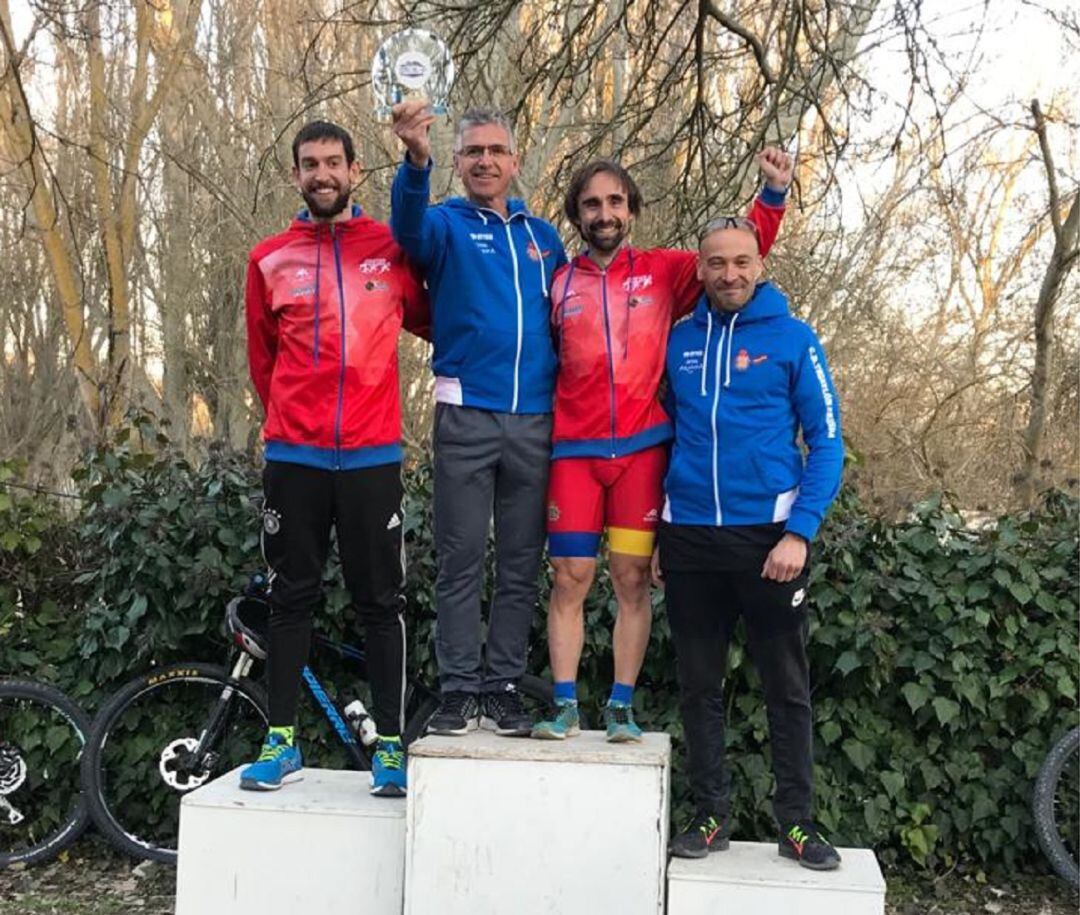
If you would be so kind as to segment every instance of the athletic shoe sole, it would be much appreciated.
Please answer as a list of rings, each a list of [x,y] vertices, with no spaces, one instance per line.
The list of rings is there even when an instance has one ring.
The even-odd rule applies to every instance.
[[[791,860],[797,861],[799,865],[810,870],[821,871],[836,870],[840,865],[840,858],[826,862],[820,863],[813,863],[801,858],[792,850],[782,845],[777,848],[779,856]]]
[[[476,719],[468,719],[464,728],[453,729],[447,728],[436,728],[429,724],[426,731],[427,735],[446,736],[463,736],[478,729],[478,723]]]
[[[368,792],[373,796],[384,797],[405,797],[407,793],[407,789],[395,784],[391,783],[377,787],[372,784]]]
[[[725,851],[729,849],[730,843],[729,837],[716,840],[711,844],[699,851],[690,851],[690,850],[678,851],[671,847],[670,852],[673,857],[678,857],[690,859],[699,859],[707,857],[709,853]]]
[[[272,791],[280,789],[283,785],[297,782],[303,780],[304,776],[302,772],[293,772],[283,777],[280,782],[274,783],[240,779],[240,788],[244,790],[263,791]]]
[[[533,739],[550,740],[563,740],[569,737],[579,736],[580,732],[580,727],[575,726],[562,732],[546,729],[533,728],[529,734]]]
[[[491,731],[500,736],[520,736],[527,737],[531,735],[532,731],[532,723],[514,728],[501,728],[495,720],[484,717],[480,718],[480,728]]]

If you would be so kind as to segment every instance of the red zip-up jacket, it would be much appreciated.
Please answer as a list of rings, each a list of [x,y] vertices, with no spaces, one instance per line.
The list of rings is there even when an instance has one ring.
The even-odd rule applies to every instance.
[[[696,275],[698,252],[666,249],[643,250],[625,246],[605,270],[583,252],[554,274],[552,286],[552,322],[557,341],[559,363],[554,406],[553,457],[621,457],[672,439],[673,427],[657,396],[664,370],[668,334],[673,323],[692,311],[703,290]],[[757,226],[762,255],[770,251],[784,213],[783,195],[766,189],[755,201],[748,216]]]
[[[402,459],[397,339],[402,326],[421,336],[428,337],[429,307],[422,281],[391,236],[389,227],[366,216],[354,205],[351,219],[335,223],[313,223],[304,210],[286,231],[262,241],[250,252],[245,294],[250,374],[266,415],[263,431],[266,459],[330,469],[351,469],[397,462]]]

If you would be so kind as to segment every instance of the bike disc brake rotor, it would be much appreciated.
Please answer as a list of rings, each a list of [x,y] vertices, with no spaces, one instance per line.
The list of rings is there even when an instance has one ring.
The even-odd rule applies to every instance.
[[[17,749],[9,744],[2,744],[0,748],[0,795],[8,795],[14,793],[25,781],[27,772],[25,762]]]
[[[201,786],[209,781],[211,774],[209,766],[193,767],[194,759],[192,755],[199,742],[196,738],[189,737],[176,739],[164,747],[159,758],[159,770],[165,783],[175,790],[186,792]]]

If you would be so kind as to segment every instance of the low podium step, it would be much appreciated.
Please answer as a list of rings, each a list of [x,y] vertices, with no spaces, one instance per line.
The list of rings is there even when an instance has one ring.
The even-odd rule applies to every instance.
[[[460,737],[426,737],[410,747],[405,906],[406,915],[605,915],[656,915],[663,912],[670,767],[670,738],[665,734],[647,734],[641,744],[607,744],[602,732],[587,732],[561,742],[501,737],[483,731]]]
[[[729,851],[711,853],[706,859],[693,860],[672,858],[668,868],[668,915],[711,915],[718,912],[751,913],[758,915],[880,915],[884,912],[885,882],[873,852],[866,849],[838,848],[843,860],[839,869],[829,872],[815,872],[802,867],[793,861],[779,857],[775,843],[732,842]]]
[[[274,792],[251,792],[238,789],[239,768],[184,797],[181,806],[176,915],[264,915],[269,912],[317,913],[321,915],[400,915],[402,908],[405,826],[405,799],[374,798],[368,793],[369,773],[304,769],[305,778]]]

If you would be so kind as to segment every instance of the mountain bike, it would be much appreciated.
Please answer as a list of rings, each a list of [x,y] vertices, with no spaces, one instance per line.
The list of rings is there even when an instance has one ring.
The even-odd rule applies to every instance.
[[[33,865],[53,858],[80,836],[88,822],[87,806],[80,787],[79,762],[90,728],[90,718],[64,693],[44,683],[6,678],[0,680],[0,870],[15,864]]]
[[[1080,727],[1076,727],[1063,736],[1049,752],[1039,771],[1033,793],[1032,808],[1039,843],[1055,872],[1075,888],[1080,886]]]
[[[267,695],[263,685],[250,676],[255,663],[266,659],[266,637],[270,612],[265,577],[256,575],[244,593],[227,603],[225,625],[235,653],[228,668],[201,662],[183,662],[148,671],[124,685],[105,702],[93,723],[82,763],[83,782],[94,824],[115,847],[133,856],[175,864],[180,801],[185,794],[254,758],[268,727]],[[330,696],[310,666],[305,667],[301,676],[317,712],[327,722],[344,752],[348,767],[369,771],[376,729],[363,701],[358,697],[341,706]],[[406,723],[402,737],[406,746],[424,732],[439,703],[438,690],[411,678],[406,684]],[[365,652],[361,647],[338,643],[316,632],[312,638],[313,658],[329,653],[344,661],[358,680],[366,680]],[[553,695],[550,683],[527,674],[517,686],[528,703],[549,704]]]

